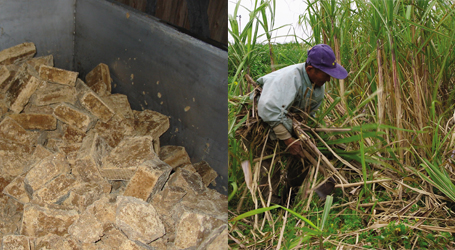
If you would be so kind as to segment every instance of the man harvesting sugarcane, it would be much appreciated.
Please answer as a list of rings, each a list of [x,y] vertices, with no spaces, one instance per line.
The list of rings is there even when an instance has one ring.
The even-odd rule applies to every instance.
[[[261,77],[257,81],[262,87],[262,92],[259,98],[258,107],[258,115],[274,130],[271,134],[271,139],[278,139],[283,141],[292,155],[297,156],[304,157],[300,144],[292,135],[292,119],[286,116],[290,108],[294,106],[306,111],[313,115],[320,106],[323,100],[325,91],[324,84],[329,81],[331,77],[342,79],[346,78],[348,74],[346,70],[340,65],[336,63],[334,53],[330,46],[323,44],[318,44],[308,50],[308,56],[305,63],[298,64],[289,66]]]
[[[308,50],[308,56],[306,62],[300,64],[292,65],[266,75],[258,79],[257,82],[262,87],[262,91],[259,97],[258,104],[258,114],[261,119],[269,125],[272,129],[269,137],[274,140],[277,139],[283,141],[290,153],[297,158],[304,159],[305,157],[301,141],[296,139],[293,135],[292,119],[287,116],[290,109],[294,107],[304,111],[313,116],[322,103],[325,92],[324,84],[329,81],[331,77],[342,79],[346,78],[348,74],[346,70],[340,65],[336,63],[335,55],[331,47],[325,44],[318,44]],[[288,189],[301,185],[306,175],[306,172],[301,165],[296,168],[287,168],[286,185],[282,198],[286,199]],[[332,192],[334,185],[334,179],[330,177],[330,183],[316,190],[319,196],[323,199]]]

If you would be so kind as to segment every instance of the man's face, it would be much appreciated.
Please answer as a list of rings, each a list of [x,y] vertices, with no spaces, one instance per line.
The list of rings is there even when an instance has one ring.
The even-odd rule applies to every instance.
[[[308,66],[307,73],[310,79],[315,85],[315,87],[322,87],[326,82],[330,81],[330,75],[312,66]]]

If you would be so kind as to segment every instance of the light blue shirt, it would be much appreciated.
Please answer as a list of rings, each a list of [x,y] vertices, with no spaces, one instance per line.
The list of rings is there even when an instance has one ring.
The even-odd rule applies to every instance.
[[[292,120],[285,115],[292,106],[298,107],[304,111],[309,111],[312,116],[319,107],[323,101],[325,90],[324,86],[314,88],[305,70],[305,63],[292,65],[273,72],[262,77],[257,80],[258,84],[262,86],[262,92],[259,98],[258,107],[258,115],[272,127],[282,124],[292,133]]]

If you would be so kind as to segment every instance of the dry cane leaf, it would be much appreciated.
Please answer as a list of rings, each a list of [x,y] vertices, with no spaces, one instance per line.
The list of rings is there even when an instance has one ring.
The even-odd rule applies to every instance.
[[[245,181],[248,188],[251,192],[252,186],[251,188],[252,182],[252,177],[251,166],[249,161],[243,161],[241,164],[243,170],[244,176]]]

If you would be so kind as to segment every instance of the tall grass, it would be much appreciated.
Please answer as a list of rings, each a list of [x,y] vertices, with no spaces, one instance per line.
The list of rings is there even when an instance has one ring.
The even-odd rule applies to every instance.
[[[349,100],[347,108],[352,109],[367,97],[377,92],[377,96],[368,106],[368,119],[379,124],[388,124],[414,131],[422,130],[427,131],[416,136],[399,131],[386,137],[388,143],[394,143],[399,150],[400,163],[410,165],[416,159],[404,153],[409,146],[419,144],[420,152],[430,158],[434,153],[429,147],[434,129],[438,130],[437,119],[453,108],[453,103],[448,101],[453,99],[454,67],[455,53],[453,53],[454,44],[454,5],[449,5],[447,1],[396,1],[380,0],[368,2],[362,1],[309,1],[305,20],[314,28],[314,42],[323,41],[333,47],[342,64],[351,72],[347,89],[351,92],[345,97]],[[342,98],[345,92],[343,83],[332,82],[331,91]]]
[[[253,74],[254,79],[273,70],[272,65],[280,67],[305,61],[307,46],[325,42],[334,49],[338,62],[351,72],[346,80],[333,80],[326,85],[327,92],[325,104],[318,113],[314,123],[318,126],[351,128],[349,131],[310,134],[322,154],[332,156],[333,166],[351,183],[360,181],[361,189],[343,190],[337,196],[346,203],[355,202],[348,207],[364,220],[364,228],[374,227],[378,230],[382,227],[374,208],[379,204],[391,204],[387,211],[413,218],[418,214],[422,220],[413,222],[414,228],[441,231],[444,226],[455,226],[437,222],[438,216],[453,216],[455,167],[453,159],[455,134],[452,128],[455,122],[453,117],[455,96],[455,3],[441,0],[376,0],[372,1],[350,0],[306,0],[307,10],[301,15],[300,22],[311,28],[313,36],[301,45],[297,45],[299,58],[290,60],[276,52],[280,46],[272,46],[273,54],[270,58],[270,41],[263,45],[257,43],[255,25],[269,24],[260,13],[271,6],[269,1],[260,1],[250,16],[251,39],[247,39],[249,33],[237,34],[234,27],[230,31],[236,38],[229,48],[230,78],[230,163],[230,176],[234,176],[237,194],[232,196],[230,204],[236,204],[235,216],[255,209],[250,201],[239,206],[239,198],[249,199],[239,170],[240,162],[258,157],[253,152],[261,151],[246,146],[235,132],[248,125],[253,112],[247,116],[239,115],[246,107],[251,107],[251,101],[243,95],[253,89],[242,79],[245,73]],[[406,246],[410,244],[418,247],[439,246],[434,242],[430,242],[424,235],[410,234],[411,244],[403,238],[397,239],[392,232],[387,240]],[[316,201],[311,199],[298,201],[293,210],[310,216],[317,207]],[[392,176],[394,180],[375,185],[370,181]],[[438,208],[438,212],[415,213],[414,207],[430,212],[429,207]],[[283,151],[275,163],[277,167],[286,165],[278,161],[287,159]],[[344,213],[342,209],[330,217],[333,222]],[[302,246],[303,242],[293,239],[289,246]],[[350,237],[344,232],[337,232],[343,235],[336,240],[343,243],[343,237]],[[280,223],[279,214],[272,214],[273,221]],[[431,222],[433,227],[425,226],[431,216],[437,217]],[[254,234],[267,234],[256,227]],[[271,235],[269,244],[277,244]],[[257,244],[251,245],[260,248],[268,244]],[[369,211],[359,208],[373,206]],[[252,69],[261,69],[257,75]],[[393,221],[390,213],[387,222]],[[231,232],[234,239],[240,236]],[[375,244],[372,237],[368,244]],[[397,203],[404,205],[397,208]]]

